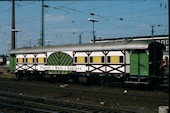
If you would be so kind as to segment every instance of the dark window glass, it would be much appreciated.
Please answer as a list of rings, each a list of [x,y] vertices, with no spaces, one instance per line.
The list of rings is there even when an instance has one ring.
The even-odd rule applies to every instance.
[[[103,60],[100,62],[104,63],[104,57],[103,55],[101,60]]]
[[[93,57],[90,57],[90,63],[94,62],[93,61]]]
[[[85,57],[85,63],[87,63],[87,57]]]
[[[120,56],[119,58],[119,62],[122,63],[123,63],[123,56]]]
[[[74,57],[74,62],[77,63],[77,57]]]
[[[111,61],[110,56],[107,56],[107,62],[110,63]]]

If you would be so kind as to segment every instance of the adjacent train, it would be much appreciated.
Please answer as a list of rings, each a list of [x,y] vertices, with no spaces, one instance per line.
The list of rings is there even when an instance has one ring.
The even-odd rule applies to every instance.
[[[10,71],[16,74],[17,79],[22,79],[23,77],[30,78],[37,78],[41,77],[46,78],[51,78],[54,80],[61,80],[71,82],[103,82],[101,83],[113,82],[116,80],[127,83],[142,84],[149,84],[154,82],[158,83],[162,83],[163,74],[161,70],[163,53],[164,46],[158,42],[152,41],[139,41],[126,40],[122,41],[117,41],[107,42],[93,43],[83,44],[67,45],[49,46],[41,47],[19,48],[10,51]]]
[[[6,65],[7,63],[7,61],[8,57],[4,55],[0,55],[0,65]]]

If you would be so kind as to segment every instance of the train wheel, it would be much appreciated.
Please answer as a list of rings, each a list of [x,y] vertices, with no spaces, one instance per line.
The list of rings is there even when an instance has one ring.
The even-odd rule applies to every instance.
[[[159,83],[158,85],[159,81],[157,79],[153,79],[150,83],[149,86],[150,90],[155,90],[159,88]]]
[[[31,80],[33,80],[33,76],[30,74],[26,76],[27,80],[33,81]]]
[[[53,75],[51,75],[49,79],[49,83],[54,84],[56,83],[56,77]]]
[[[19,81],[21,81],[23,78],[21,74],[22,73],[16,73],[16,79]]]

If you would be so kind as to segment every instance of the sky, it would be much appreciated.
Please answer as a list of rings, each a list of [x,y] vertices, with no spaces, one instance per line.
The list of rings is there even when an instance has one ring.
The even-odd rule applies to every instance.
[[[44,28],[45,46],[50,45],[79,44],[79,37],[81,34],[81,43],[89,43],[93,38],[93,22],[88,20],[89,18],[97,20],[99,22],[94,22],[94,32],[97,39],[116,38],[128,37],[141,36],[151,36],[152,27],[153,25],[154,35],[163,35],[168,34],[169,29],[168,12],[168,0],[63,0],[44,0]],[[39,46],[39,42],[41,29],[41,19],[42,11],[41,13],[42,0],[36,1],[17,0],[15,3],[15,28],[18,32],[17,31],[15,35],[16,39],[16,48],[25,47],[30,47]],[[0,55],[4,54],[8,54],[11,48],[11,34],[12,12],[12,4],[11,0],[0,0]]]

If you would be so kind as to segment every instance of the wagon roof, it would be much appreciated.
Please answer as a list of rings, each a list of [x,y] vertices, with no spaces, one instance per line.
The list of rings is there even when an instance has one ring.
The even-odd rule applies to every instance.
[[[79,44],[62,45],[52,46],[35,47],[32,47],[18,48],[10,51],[10,54],[14,54],[27,53],[38,53],[49,52],[66,51],[87,51],[104,50],[125,50],[142,49],[147,49],[150,43],[154,42],[156,41],[136,41],[127,40],[123,41],[119,41],[105,42],[95,43]]]

